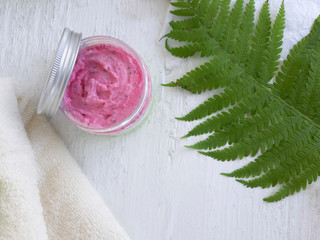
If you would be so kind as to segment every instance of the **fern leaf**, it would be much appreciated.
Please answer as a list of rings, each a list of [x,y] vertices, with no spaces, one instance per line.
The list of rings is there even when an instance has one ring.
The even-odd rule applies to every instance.
[[[302,189],[306,190],[306,185],[316,181],[320,173],[320,160],[316,159],[314,163],[310,164],[308,168],[304,171],[304,173],[288,182],[285,183],[277,192],[270,196],[266,198],[264,198],[264,201],[270,202],[274,202],[279,201],[284,198],[295,193],[295,192],[299,192]]]
[[[307,183],[311,184],[315,180],[317,179],[320,169],[320,159],[318,158],[320,143],[320,137],[316,137],[316,143],[310,144],[307,148],[302,151],[294,156],[291,161],[285,161],[282,166],[269,172],[258,178],[248,181],[240,181],[248,187],[253,187],[260,186],[264,188],[271,186],[275,186],[276,184],[285,182],[284,186],[276,193],[267,198],[267,199],[275,201],[279,200],[285,197],[289,194],[293,194],[295,192],[299,192],[301,188],[305,190]],[[296,183],[293,185],[289,183]]]
[[[258,72],[259,80],[261,83],[265,84],[269,82],[274,75],[278,68],[280,55],[281,51],[282,42],[284,27],[285,29],[285,17],[284,2],[282,2],[282,3],[276,18],[271,30],[269,43],[266,52],[260,71]]]
[[[238,85],[234,85],[230,88],[226,88],[221,95],[214,95],[213,98],[210,98],[183,117],[176,119],[187,121],[192,121],[200,119],[210,115],[220,110],[229,106],[229,105],[241,100],[248,95],[254,91],[254,84],[248,81],[244,81]]]
[[[198,43],[193,43],[186,45],[178,47],[170,47],[166,38],[166,42],[165,46],[168,51],[173,55],[179,57],[186,58],[192,56],[197,52],[201,52],[201,57],[210,56],[216,54],[219,49],[218,44],[214,41],[208,40]]]
[[[247,181],[242,181],[242,183],[248,187],[257,187],[259,186],[263,188],[274,186],[290,180],[300,175],[305,171],[308,166],[312,162],[313,156],[316,156],[319,151],[320,144],[319,137],[314,137],[317,139],[316,143],[310,144],[302,150],[286,159],[280,163],[277,167],[266,173],[260,177]],[[305,159],[311,162],[306,165]]]
[[[278,166],[282,160],[288,158],[302,149],[302,148],[307,142],[311,140],[311,134],[314,130],[311,126],[307,127],[305,126],[296,130],[287,140],[282,140],[278,147],[274,147],[268,150],[265,154],[261,155],[253,161],[249,163],[243,167],[236,170],[230,173],[224,173],[225,176],[241,178],[255,177],[259,175],[263,172],[266,172]]]
[[[266,129],[262,130],[261,132],[252,137],[245,138],[244,140],[229,147],[224,149],[208,152],[199,152],[201,153],[221,161],[234,160],[238,158],[242,158],[250,155],[254,157],[259,149],[263,152],[267,149],[271,148],[275,144],[276,147],[279,143],[281,138],[286,138],[286,137],[290,131],[294,131],[294,127],[295,127],[299,118],[288,118]],[[198,147],[197,149],[203,149],[208,148],[208,144],[205,140],[195,144]]]
[[[186,29],[177,29],[179,30],[174,29],[169,33],[166,35],[164,36],[181,42],[185,41],[190,42],[200,42],[208,39],[208,37],[203,27],[198,27],[200,28]]]
[[[223,35],[224,30],[227,26],[227,21],[229,14],[230,4],[231,0],[222,0],[221,9],[221,10],[217,19],[214,25],[212,31],[211,29],[210,33],[216,40],[216,41],[220,42]]]
[[[219,9],[221,5],[221,0],[212,0],[209,6],[208,5],[208,10],[203,15],[203,22],[205,27],[209,29],[210,29],[215,21],[217,15],[219,11]]]
[[[254,24],[254,0],[249,0],[244,9],[244,0],[237,0],[234,7],[230,10],[230,0],[189,0],[182,4],[175,4],[178,8],[174,14],[188,17],[181,21],[171,22],[172,30],[166,37],[186,43],[179,47],[170,47],[166,41],[166,47],[174,56],[189,57],[198,52],[209,58],[208,62],[189,72],[175,82],[170,82],[167,86],[179,86],[193,93],[200,93],[206,90],[222,88],[222,92],[215,95],[178,120],[190,121],[197,120],[210,116],[187,133],[185,137],[195,136],[210,133],[209,137],[190,146],[192,148],[210,150],[198,152],[204,155],[223,161],[239,159],[250,155],[254,157],[253,161],[239,169],[223,175],[240,178],[256,177],[247,181],[240,179],[238,181],[249,187],[268,187],[280,185],[280,190],[263,200],[268,201],[277,201],[302,189],[317,179],[320,171],[320,98],[320,15],[315,21],[309,34],[293,47],[277,74],[285,22],[284,2],[282,3],[273,25],[271,21],[268,0],[263,4],[257,24]],[[269,82],[276,75],[275,83]]]
[[[192,0],[190,3],[193,8],[197,8],[199,4],[200,0]]]
[[[171,2],[170,4],[175,7],[180,8],[189,8],[190,7],[190,3],[188,2],[180,1],[178,2]]]
[[[225,76],[228,75],[229,79],[237,78],[241,73],[239,73],[238,69],[232,69],[230,64],[230,60],[224,56],[218,56],[208,62],[193,70],[189,72],[175,82],[175,86],[178,86],[194,93],[200,93],[208,89],[216,89],[224,85]]]
[[[210,39],[210,40],[205,41],[201,42],[199,50],[201,53],[201,57],[207,57],[217,55],[219,51],[219,47],[216,41]]]
[[[220,130],[222,127],[232,123],[233,122],[239,120],[243,112],[242,108],[238,106],[236,106],[229,110],[230,111],[225,111],[221,113],[216,116],[214,116],[197,125],[191,130],[183,137],[181,138],[186,138],[192,136],[196,136]]]
[[[229,18],[228,18],[226,27],[223,35],[221,44],[224,50],[225,49],[228,53],[232,53],[234,49],[235,42],[236,36],[240,23],[239,19],[241,19],[243,12],[243,10],[244,0],[237,0],[234,7],[231,12]]]
[[[320,79],[320,58],[319,49],[317,50],[313,50],[313,51],[310,62],[310,67],[309,76],[307,79],[305,86],[305,93],[303,98],[301,98],[301,104],[297,107],[302,113],[306,115],[310,118],[317,121],[318,125],[319,124],[320,112],[320,88],[318,79]]]
[[[271,22],[268,2],[265,2],[262,7],[256,27],[253,39],[253,41],[250,53],[250,57],[246,65],[248,75],[253,76],[251,77],[257,78],[258,74],[261,69],[261,63],[262,63],[266,53],[266,48],[267,46],[270,33],[271,26]]]
[[[183,138],[205,134],[220,130],[226,126],[230,125],[231,123],[240,121],[241,124],[245,124],[243,123],[244,116],[243,114],[257,109],[266,104],[270,100],[269,96],[265,95],[258,95],[247,97],[249,93],[242,96],[246,96],[240,104],[228,109],[228,111],[224,111],[217,115],[212,117],[197,125],[191,130]],[[274,105],[273,108],[269,106],[269,108],[265,109],[266,113],[263,115],[269,115],[270,118],[272,115],[279,114],[277,111],[281,112],[281,107],[271,113],[270,110],[273,110]],[[190,121],[195,119],[188,119],[188,115],[183,118],[177,118],[180,120],[185,120]],[[253,87],[248,89],[253,90]],[[268,117],[263,120],[268,120]]]
[[[250,47],[249,43],[252,37],[252,35],[254,31],[254,12],[255,14],[254,0],[250,0],[247,4],[245,8],[245,11],[242,17],[240,25],[237,36],[236,37],[235,50],[234,48],[235,61],[241,64],[244,64],[247,60],[249,53]]]
[[[280,71],[277,76],[276,81],[273,85],[273,90],[275,94],[279,95],[282,99],[286,100],[290,104],[294,104],[297,100],[299,96],[299,90],[298,85],[305,81],[308,77],[309,65],[310,58],[311,58],[309,53],[314,49],[318,48],[320,36],[320,21],[319,23],[316,21],[313,26],[313,29],[309,35],[308,35],[295,45],[290,51],[289,55],[287,56],[287,60],[284,61]]]
[[[170,21],[169,24],[172,28],[178,30],[191,29],[198,28],[200,27],[200,23],[198,18],[195,17],[187,19],[178,21]]]
[[[204,17],[208,11],[210,13],[209,7],[210,7],[211,0],[202,0],[201,2],[200,0],[198,11],[199,16],[202,22],[204,22]]]
[[[174,56],[184,58],[192,56],[197,52],[200,50],[200,46],[196,43],[194,43],[186,45],[179,47],[171,48],[168,43],[168,41],[166,38],[165,48]]]
[[[278,103],[268,104],[270,105],[257,115],[251,117],[243,118],[243,111],[247,112],[255,108],[268,99],[257,98],[256,99],[246,101],[248,103],[241,104],[241,107],[235,106],[235,110],[231,109],[227,112],[222,112],[225,114],[220,114],[208,119],[204,122],[198,125],[187,134],[187,136],[194,136],[215,131],[223,131],[227,133],[228,139],[229,144],[238,142],[241,138],[246,137],[249,135],[253,135],[259,130],[268,125],[273,121],[279,121],[284,110],[284,107],[276,104]],[[250,105],[249,101],[251,101]]]
[[[183,8],[179,9],[170,11],[171,14],[178,16],[194,16],[195,14],[195,13],[194,9],[190,8]]]

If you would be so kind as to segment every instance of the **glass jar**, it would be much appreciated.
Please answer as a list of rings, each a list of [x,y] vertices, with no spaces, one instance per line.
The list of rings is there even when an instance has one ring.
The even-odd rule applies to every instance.
[[[95,36],[86,38],[81,40],[81,34],[65,29],[60,40],[55,59],[47,82],[40,99],[37,110],[37,114],[43,114],[50,118],[55,114],[58,109],[65,115],[67,119],[78,127],[91,133],[111,135],[117,135],[128,131],[138,126],[146,116],[151,103],[152,95],[152,89],[150,77],[147,67],[143,60],[133,49],[123,42],[117,39],[105,36]]]

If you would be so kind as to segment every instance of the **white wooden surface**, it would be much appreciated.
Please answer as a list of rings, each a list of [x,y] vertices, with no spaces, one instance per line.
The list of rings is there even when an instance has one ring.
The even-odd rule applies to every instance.
[[[87,134],[73,126],[60,113],[55,116],[52,123],[92,183],[116,217],[133,240],[195,240],[230,239],[257,240],[284,239],[295,240],[306,239],[313,240],[320,239],[320,183],[313,184],[306,191],[277,203],[270,204],[263,202],[262,198],[274,190],[246,189],[237,182],[218,174],[243,165],[246,160],[229,163],[220,163],[183,147],[194,140],[179,140],[192,125],[176,121],[173,117],[182,115],[202,101],[206,96],[192,96],[188,93],[179,89],[164,88],[159,85],[174,79],[195,65],[195,60],[181,60],[171,57],[164,51],[163,42],[157,41],[166,30],[169,4],[169,0],[76,0],[72,1],[0,0],[0,76],[12,76],[19,88],[30,87],[30,94],[37,98],[48,73],[51,61],[61,33],[65,26],[83,33],[84,37],[95,35],[110,35],[125,41],[140,53],[148,65],[154,85],[154,108],[149,118],[141,128],[128,135],[112,138]],[[288,53],[288,48],[308,32],[313,21],[320,12],[320,4],[318,0],[286,0],[287,20],[284,55]],[[269,0],[273,17],[281,0]],[[257,8],[262,5],[263,0],[257,0]]]

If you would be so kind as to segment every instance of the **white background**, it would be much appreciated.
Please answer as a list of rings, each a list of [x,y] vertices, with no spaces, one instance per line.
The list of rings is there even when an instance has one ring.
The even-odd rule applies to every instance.
[[[146,123],[136,131],[127,135],[113,138],[88,134],[76,128],[59,113],[53,118],[52,123],[91,182],[124,228],[133,240],[186,240],[239,239],[243,240],[282,239],[298,240],[303,239],[315,240],[320,238],[320,183],[309,186],[307,190],[277,203],[265,203],[261,199],[275,190],[247,189],[232,179],[220,175],[219,172],[227,172],[243,165],[247,160],[224,163],[202,156],[195,151],[183,147],[195,139],[179,139],[195,124],[179,122],[173,118],[185,114],[212,93],[208,93],[204,96],[194,96],[180,89],[163,88],[159,84],[171,81],[180,76],[187,70],[197,65],[198,59],[194,58],[183,60],[172,57],[164,50],[163,41],[159,42],[160,37],[167,31],[169,0],[80,0],[76,1],[56,0],[45,1],[29,0],[0,0],[0,75],[14,77],[17,87],[25,88],[29,86],[31,95],[37,99],[46,79],[57,44],[64,26],[83,33],[83,37],[95,35],[108,35],[121,39],[130,45],[145,59],[150,71],[154,88],[154,107]],[[287,16],[287,26],[285,34],[283,57],[291,46],[309,32],[311,24],[320,12],[320,2],[316,0],[285,0]],[[281,0],[270,0],[271,12],[274,18]],[[258,10],[263,1],[256,0]]]

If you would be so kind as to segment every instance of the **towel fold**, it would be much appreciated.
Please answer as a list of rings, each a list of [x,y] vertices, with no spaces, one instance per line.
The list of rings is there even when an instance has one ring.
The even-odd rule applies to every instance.
[[[109,240],[125,240],[129,239],[98,194],[92,187],[66,148],[62,141],[50,125],[46,118],[35,114],[35,103],[22,94],[16,98],[10,79],[2,78],[0,92],[0,240],[23,239],[31,240],[36,239],[64,239],[73,240],[77,239],[94,240],[104,239]]]

